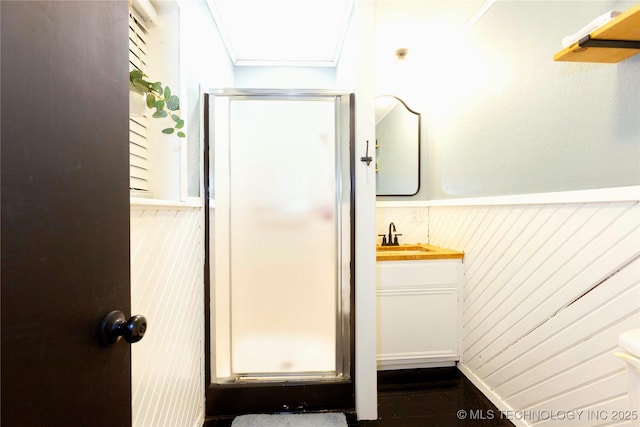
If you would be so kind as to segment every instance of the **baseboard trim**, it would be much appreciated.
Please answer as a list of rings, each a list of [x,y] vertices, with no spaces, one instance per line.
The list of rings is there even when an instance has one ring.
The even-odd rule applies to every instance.
[[[432,351],[428,352],[387,353],[378,355],[377,360],[377,368],[379,371],[397,369],[417,369],[424,368],[451,367],[455,366],[456,361],[459,360],[459,356],[454,352],[450,351]]]
[[[457,367],[463,375],[473,383],[499,410],[505,413],[505,417],[510,413],[514,413],[516,410],[509,405],[485,383],[466,366],[462,363],[458,363]],[[515,416],[511,416],[507,418],[517,427],[532,427],[525,420],[519,419]]]
[[[413,361],[400,360],[389,362],[390,361],[382,362],[379,361],[377,367],[378,371],[395,370],[417,369],[451,367],[455,367],[456,363],[454,360],[438,361],[425,360],[419,361]]]

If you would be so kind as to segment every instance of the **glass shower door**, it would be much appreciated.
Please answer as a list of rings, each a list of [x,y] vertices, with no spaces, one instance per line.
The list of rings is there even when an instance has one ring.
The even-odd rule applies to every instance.
[[[348,269],[342,267],[342,259],[349,256],[349,223],[348,192],[344,194],[343,166],[349,163],[341,146],[340,101],[336,96],[318,97],[229,96],[215,99],[216,125],[226,128],[216,130],[215,145],[215,254],[215,283],[212,304],[215,308],[214,355],[217,378],[226,380],[336,377],[343,374],[345,319],[344,298],[349,286]]]

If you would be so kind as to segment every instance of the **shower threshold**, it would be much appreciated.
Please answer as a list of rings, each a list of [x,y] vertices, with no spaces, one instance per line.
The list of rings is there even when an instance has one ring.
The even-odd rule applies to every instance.
[[[341,374],[337,374],[334,372],[297,372],[293,373],[265,373],[237,374],[233,377],[226,379],[218,379],[217,384],[242,384],[264,382],[276,383],[299,382],[348,382],[349,378]]]

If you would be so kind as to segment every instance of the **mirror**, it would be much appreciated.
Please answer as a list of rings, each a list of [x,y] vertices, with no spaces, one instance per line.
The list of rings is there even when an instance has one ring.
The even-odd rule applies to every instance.
[[[412,196],[417,194],[420,188],[420,129],[421,115],[408,107],[400,98],[390,95],[376,97],[375,107],[376,153],[377,158],[376,169],[377,196]]]

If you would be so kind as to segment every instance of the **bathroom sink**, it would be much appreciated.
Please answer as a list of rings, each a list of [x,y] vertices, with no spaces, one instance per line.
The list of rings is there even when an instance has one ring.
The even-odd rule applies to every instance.
[[[432,252],[434,250],[425,245],[402,245],[398,246],[377,246],[376,252],[384,254],[393,254],[398,253],[404,255],[417,255],[422,254],[426,252]]]
[[[406,244],[408,245],[390,246],[376,246],[376,261],[411,260],[446,259],[462,258],[464,254],[461,252],[425,244]]]

